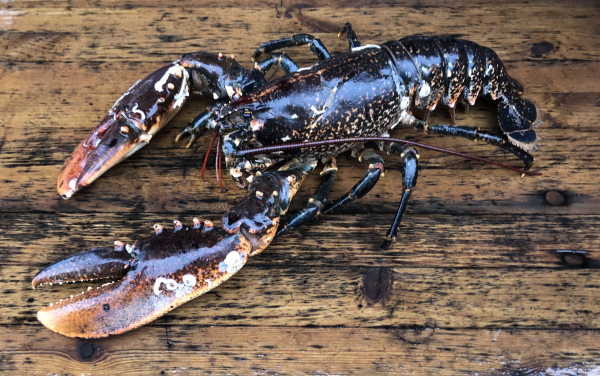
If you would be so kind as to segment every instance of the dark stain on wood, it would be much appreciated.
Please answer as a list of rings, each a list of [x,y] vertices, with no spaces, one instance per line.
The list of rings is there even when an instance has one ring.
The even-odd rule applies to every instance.
[[[567,198],[564,193],[557,191],[552,190],[545,193],[544,198],[545,202],[549,205],[554,206],[558,206],[567,205],[568,203]]]
[[[83,361],[89,361],[93,356],[95,352],[94,345],[90,342],[86,342],[81,344],[77,347],[77,351]]]
[[[394,280],[392,271],[390,268],[380,267],[368,268],[364,272],[362,283],[362,295],[366,300],[368,305],[372,305],[380,302],[385,302],[392,290]]]
[[[563,264],[570,267],[580,268],[584,268],[589,266],[589,261],[586,256],[586,252],[582,251],[575,251],[563,250],[558,252],[559,256]]]
[[[531,51],[532,57],[539,58],[549,53],[554,49],[554,45],[552,43],[545,41],[543,41],[538,43],[534,43],[531,48]]]
[[[408,344],[421,344],[430,342],[433,339],[437,325],[434,321],[428,320],[422,325],[401,325],[390,329],[394,336],[396,338]]]

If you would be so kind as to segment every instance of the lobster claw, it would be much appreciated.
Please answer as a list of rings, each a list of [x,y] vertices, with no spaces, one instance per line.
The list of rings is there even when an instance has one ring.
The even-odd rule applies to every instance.
[[[113,106],[107,115],[98,125],[77,147],[72,154],[66,161],[57,183],[57,190],[64,199],[68,199],[77,191],[91,183],[112,167],[133,154],[148,143],[155,134],[168,123],[171,118],[177,114],[189,95],[190,81],[188,71],[177,62],[161,68],[135,83]]]
[[[96,338],[119,334],[150,322],[184,303],[210,290],[229,278],[244,265],[251,250],[250,242],[238,234],[231,235],[206,222],[193,228],[165,230],[154,236],[124,247],[119,245],[114,248],[99,248],[82,252],[59,262],[39,272],[33,280],[33,286],[46,283],[60,283],[111,277],[124,277],[118,281],[104,285],[47,307],[38,312],[38,320],[51,330],[70,337]]]
[[[174,230],[168,230],[159,225],[155,225],[155,235],[130,245],[116,242],[114,247],[98,248],[81,252],[45,268],[36,275],[32,282],[33,287],[48,283],[61,283],[103,278],[121,279],[51,305],[38,312],[38,320],[51,330],[68,337],[96,338],[123,333],[148,323],[186,302],[214,288],[229,278],[245,264],[248,258],[260,252],[268,246],[275,236],[280,217],[288,209],[291,199],[308,173],[317,165],[315,160],[308,162],[290,161],[278,171],[268,172],[256,176],[250,185],[247,195],[222,216],[222,228],[215,227],[210,221],[202,221],[195,219],[192,227],[186,227],[176,220]]]

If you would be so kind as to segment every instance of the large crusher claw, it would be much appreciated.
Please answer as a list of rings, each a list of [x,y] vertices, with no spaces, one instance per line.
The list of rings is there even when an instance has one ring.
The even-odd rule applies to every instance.
[[[316,162],[302,163],[293,160],[278,171],[264,173],[254,179],[245,198],[222,216],[222,228],[215,227],[210,221],[194,220],[193,226],[187,227],[177,220],[173,230],[166,229],[159,225],[155,225],[155,235],[128,245],[116,241],[114,247],[98,248],[81,252],[45,268],[36,275],[32,282],[33,287],[49,283],[62,283],[104,278],[120,279],[49,306],[38,312],[38,319],[48,328],[60,334],[71,337],[95,338],[118,334],[134,329],[150,322],[186,302],[214,288],[229,278],[245,264],[248,257],[261,252],[273,239],[281,216],[287,209],[291,199],[306,175],[315,167]]]

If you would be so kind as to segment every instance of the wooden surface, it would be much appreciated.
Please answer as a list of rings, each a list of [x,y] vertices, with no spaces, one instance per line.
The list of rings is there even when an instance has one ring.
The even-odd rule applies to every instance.
[[[246,1],[50,1],[0,0],[0,235],[2,290],[0,297],[0,374],[140,374],[344,374],[591,375],[600,373],[600,259],[599,130],[600,122],[600,9],[596,1],[477,1],[375,2],[366,6],[362,1],[296,2]],[[227,283],[141,329],[117,337],[88,341],[61,337],[42,327],[34,315],[40,307],[82,289],[57,285],[32,291],[30,281],[38,270],[77,250],[150,235],[152,223],[204,217],[215,221],[245,193],[227,179],[228,192],[221,195],[213,178],[207,186],[198,177],[210,136],[205,134],[191,150],[173,142],[174,136],[209,103],[198,100],[183,110],[151,144],[66,202],[55,191],[56,178],[66,157],[116,100],[133,82],[184,53],[198,50],[233,53],[248,67],[250,54],[259,43],[301,32],[317,34],[334,53],[347,49],[346,41],[336,38],[337,30],[350,20],[363,43],[378,43],[412,34],[453,34],[494,48],[540,110],[542,143],[533,168],[544,176],[523,179],[505,170],[422,151],[419,179],[402,226],[398,243],[390,251],[379,251],[380,239],[391,221],[399,199],[400,176],[398,159],[387,158],[387,174],[368,197],[274,242]],[[448,137],[420,135],[410,130],[397,130],[394,135],[519,165],[514,157],[486,145]],[[459,124],[495,129],[495,104],[481,102],[467,113],[458,111]],[[364,165],[344,155],[332,197],[344,193],[365,173]],[[294,204],[297,208],[317,186],[316,174],[305,183]],[[303,48],[289,52],[302,65],[312,64],[315,58]],[[432,116],[431,123],[448,123],[448,113],[442,108]],[[564,249],[585,252],[579,257],[556,252]]]

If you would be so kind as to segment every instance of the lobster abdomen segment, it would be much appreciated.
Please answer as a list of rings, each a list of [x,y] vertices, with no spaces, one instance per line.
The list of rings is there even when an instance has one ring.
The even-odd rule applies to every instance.
[[[409,37],[396,41],[387,42],[382,46],[388,50],[413,100],[413,108],[428,111],[434,110],[440,100],[453,109],[459,100],[473,105],[478,97],[482,97],[493,100],[499,100],[499,125],[510,142],[528,151],[533,151],[537,145],[538,138],[534,128],[536,110],[534,104],[518,97],[523,91],[522,85],[509,76],[506,69],[496,53],[491,49],[467,40],[431,37]],[[410,67],[411,62],[415,68]]]

